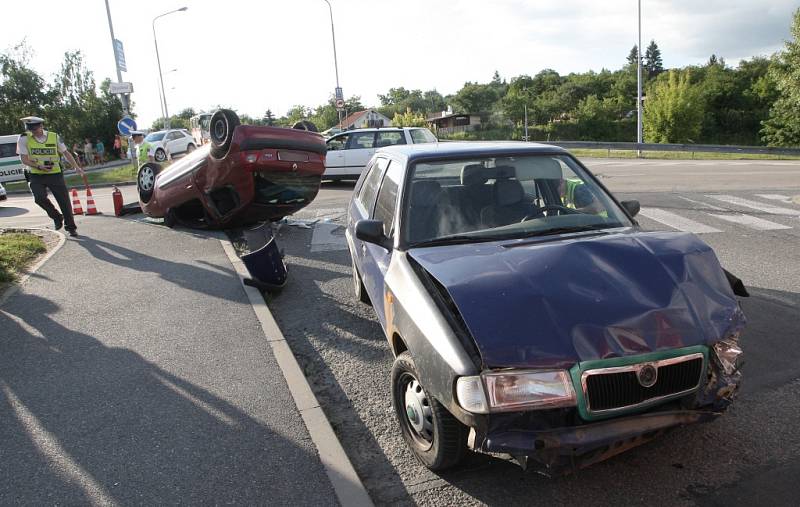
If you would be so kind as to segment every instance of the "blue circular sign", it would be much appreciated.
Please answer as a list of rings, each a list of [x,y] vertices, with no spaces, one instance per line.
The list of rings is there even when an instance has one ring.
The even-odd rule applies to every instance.
[[[129,136],[131,131],[137,130],[137,125],[134,119],[128,116],[124,116],[118,123],[117,125],[119,133],[124,136]]]

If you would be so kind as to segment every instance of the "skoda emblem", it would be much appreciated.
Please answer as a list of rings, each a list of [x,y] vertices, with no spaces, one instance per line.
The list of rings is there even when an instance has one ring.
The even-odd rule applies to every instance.
[[[636,373],[639,384],[643,387],[647,388],[652,387],[656,383],[657,379],[657,369],[654,365],[650,364],[645,364]]]

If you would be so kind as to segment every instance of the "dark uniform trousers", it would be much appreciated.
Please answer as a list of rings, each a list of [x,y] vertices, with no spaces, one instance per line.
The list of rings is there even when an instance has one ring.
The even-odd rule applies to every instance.
[[[72,231],[77,229],[73,215],[67,187],[62,173],[55,174],[30,174],[29,178],[29,186],[34,196],[36,204],[46,211],[49,217],[56,221],[61,220],[63,215],[64,228],[68,231]],[[48,198],[47,190],[49,189],[54,196],[61,210],[61,214],[57,211],[52,203]]]

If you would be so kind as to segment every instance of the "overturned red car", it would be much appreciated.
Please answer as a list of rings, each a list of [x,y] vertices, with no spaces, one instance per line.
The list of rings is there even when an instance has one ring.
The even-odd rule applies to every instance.
[[[140,167],[137,176],[137,185],[142,212],[151,217],[163,217],[166,225],[180,224],[195,228],[224,228],[277,220],[296,212],[311,203],[318,193],[325,160],[326,146],[323,136],[315,132],[298,129],[241,125],[238,116],[231,110],[218,110],[212,117],[210,123],[210,143],[203,146],[163,170],[158,163],[146,163]]]

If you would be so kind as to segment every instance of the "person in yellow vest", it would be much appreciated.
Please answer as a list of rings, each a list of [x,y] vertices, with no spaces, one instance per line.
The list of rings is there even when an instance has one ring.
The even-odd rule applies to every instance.
[[[29,116],[21,119],[25,126],[26,131],[20,135],[17,145],[17,153],[20,157],[21,161],[27,168],[29,186],[34,197],[36,204],[42,208],[54,222],[55,229],[59,231],[64,225],[70,236],[77,236],[77,229],[73,215],[67,187],[64,179],[61,159],[62,155],[79,174],[84,175],[83,170],[69,151],[59,136],[54,132],[45,131],[43,127],[44,119],[33,116]],[[53,195],[59,206],[61,213],[57,210],[48,198],[48,188]]]
[[[131,134],[134,144],[135,153],[138,157],[138,165],[140,166],[148,162],[155,162],[155,157],[154,146],[149,142],[144,140],[144,136],[143,132],[137,131],[132,131]]]
[[[563,205],[587,214],[593,214],[607,217],[607,210],[580,178],[569,178],[567,179],[562,179],[560,191]]]

